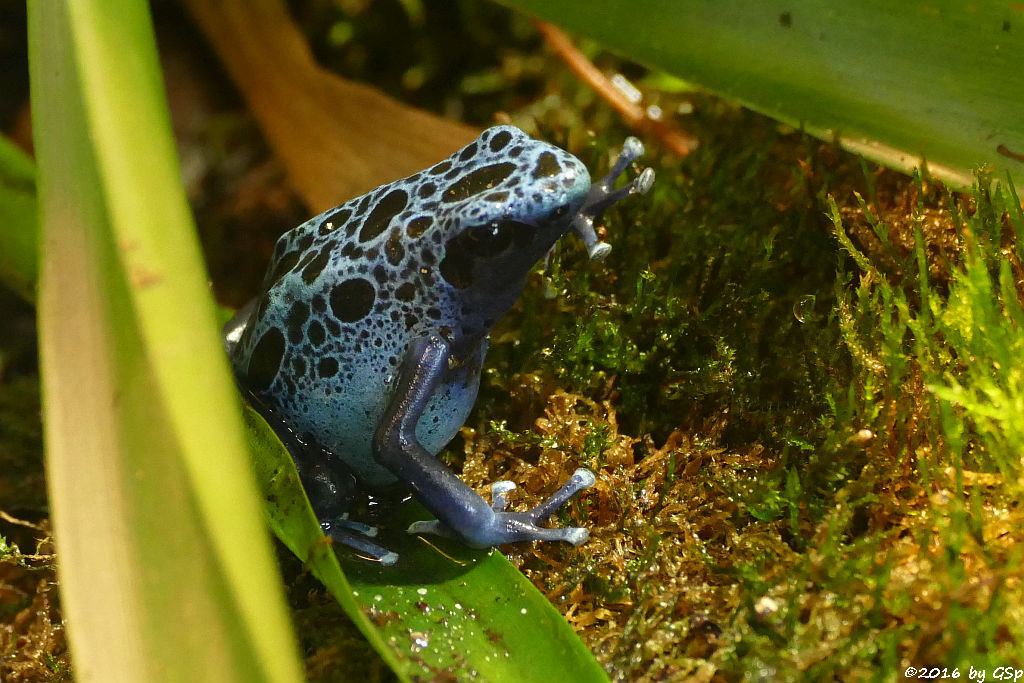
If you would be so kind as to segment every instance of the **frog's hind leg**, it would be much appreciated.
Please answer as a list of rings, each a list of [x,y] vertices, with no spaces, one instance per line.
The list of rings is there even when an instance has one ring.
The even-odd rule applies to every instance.
[[[594,222],[606,208],[633,194],[644,194],[649,191],[654,181],[654,169],[647,168],[625,186],[616,190],[612,189],[616,180],[634,160],[643,154],[644,149],[642,144],[636,137],[629,137],[625,142],[622,150],[609,172],[600,180],[592,184],[583,205],[572,221],[572,229],[584,242],[591,260],[597,261],[606,257],[611,250],[611,246],[606,243],[599,241],[594,230]]]
[[[375,527],[348,519],[348,510],[358,490],[357,480],[347,465],[337,454],[315,443],[310,443],[298,437],[271,408],[250,394],[250,402],[273,429],[291,456],[303,487],[324,533],[334,541],[351,549],[360,555],[385,565],[393,565],[397,560],[399,555],[378,545],[369,539],[378,535]]]
[[[315,446],[311,448],[289,448],[303,484],[324,533],[334,541],[352,549],[358,554],[387,566],[393,565],[399,556],[369,540],[377,535],[377,527],[348,519],[347,511],[356,493],[358,484],[348,467],[337,455],[327,450]]]
[[[485,547],[520,541],[564,541],[577,545],[587,540],[588,532],[585,528],[546,528],[537,526],[573,495],[594,483],[594,474],[581,469],[548,500],[532,510],[522,513],[505,511],[505,494],[511,489],[510,482],[499,482],[492,491],[494,502],[489,505],[422,446],[416,437],[416,427],[431,397],[440,384],[448,367],[450,348],[446,339],[435,333],[414,341],[404,359],[395,393],[375,434],[373,448],[375,458],[410,486],[421,503],[437,517],[439,521],[414,523],[408,530],[412,533],[433,533],[456,537],[472,546]]]

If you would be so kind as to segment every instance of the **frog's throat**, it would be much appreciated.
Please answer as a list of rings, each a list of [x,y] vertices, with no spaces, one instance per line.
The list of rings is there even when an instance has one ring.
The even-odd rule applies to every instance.
[[[594,222],[606,208],[625,198],[634,194],[644,194],[649,191],[654,181],[654,171],[650,168],[645,169],[627,185],[616,190],[612,189],[616,180],[634,160],[643,154],[644,149],[642,144],[636,137],[628,137],[625,142],[623,148],[610,171],[600,180],[592,184],[582,206],[572,221],[570,229],[582,239],[592,261],[600,261],[610,253],[612,246],[599,240],[594,229]]]

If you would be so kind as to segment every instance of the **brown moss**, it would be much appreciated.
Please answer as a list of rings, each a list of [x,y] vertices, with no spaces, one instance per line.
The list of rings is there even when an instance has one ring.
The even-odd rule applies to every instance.
[[[37,524],[19,520],[0,512],[6,530],[12,524],[37,535],[38,545],[35,554],[23,555],[16,545],[8,545],[0,557],[0,680],[29,683],[70,680],[70,661],[60,609],[52,544],[46,519]],[[15,529],[14,535],[31,539],[31,534],[18,533]]]

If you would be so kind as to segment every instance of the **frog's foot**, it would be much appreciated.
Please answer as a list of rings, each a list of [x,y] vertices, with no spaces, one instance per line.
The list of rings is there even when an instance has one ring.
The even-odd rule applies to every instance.
[[[397,554],[384,548],[369,540],[377,535],[376,527],[349,520],[344,517],[321,522],[321,527],[326,535],[336,542],[341,544],[353,550],[360,555],[379,562],[383,565],[388,566],[392,565],[399,559]]]
[[[636,194],[644,194],[649,191],[654,181],[654,171],[650,168],[644,169],[639,175],[626,185],[616,190],[612,189],[616,180],[634,160],[643,154],[644,149],[642,144],[636,137],[628,137],[612,169],[600,180],[592,184],[584,203],[572,222],[572,230],[584,241],[591,259],[595,261],[603,259],[611,250],[611,246],[606,243],[599,241],[594,230],[594,222],[606,208],[627,197]]]
[[[576,470],[569,480],[544,502],[529,511],[521,513],[504,511],[507,503],[506,494],[515,488],[515,484],[509,481],[500,481],[492,484],[492,501],[489,512],[475,517],[456,532],[440,521],[424,521],[412,523],[407,531],[412,534],[431,534],[458,538],[476,547],[486,547],[521,541],[562,541],[577,545],[584,543],[589,537],[589,530],[580,527],[550,528],[538,526],[577,493],[592,486],[596,480],[595,475],[584,467]]]

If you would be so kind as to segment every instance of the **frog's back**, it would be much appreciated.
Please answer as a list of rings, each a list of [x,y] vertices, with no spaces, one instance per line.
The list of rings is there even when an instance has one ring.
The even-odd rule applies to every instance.
[[[464,274],[455,258],[445,259],[445,247],[462,226],[488,220],[495,215],[550,214],[552,207],[582,200],[581,188],[589,187],[589,176],[577,159],[512,127],[494,127],[458,153],[427,170],[379,188],[309,220],[280,238],[259,300],[231,354],[235,372],[252,392],[270,405],[293,430],[340,455],[369,486],[393,481],[392,474],[374,462],[369,449],[410,342],[435,330],[462,349],[461,362],[434,397],[416,432],[425,448],[436,453],[460,428],[474,403],[489,327],[504,310],[468,310],[462,295]]]

